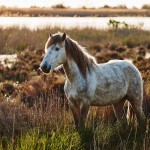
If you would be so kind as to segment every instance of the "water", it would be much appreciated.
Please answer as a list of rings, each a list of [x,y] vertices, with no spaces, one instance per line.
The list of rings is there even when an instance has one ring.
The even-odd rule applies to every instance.
[[[16,61],[17,59],[17,54],[13,54],[11,55],[0,55],[0,64],[10,67],[11,67],[11,63]],[[150,58],[150,54],[148,51],[145,56],[146,59]],[[127,59],[124,59],[132,63],[132,59],[125,58]]]
[[[150,58],[150,52],[147,52],[145,56],[146,59]]]
[[[76,28],[74,27],[82,28],[89,27],[101,29],[107,29],[108,27],[108,21],[111,19],[123,22],[123,21],[129,24],[137,26],[141,23],[144,23],[142,29],[146,30],[150,30],[150,18],[148,17],[0,17],[0,25],[2,28],[6,28],[15,26],[19,26],[19,28],[23,28],[24,27],[28,28],[32,30],[40,29],[48,27],[52,27],[71,28]],[[10,66],[12,61],[13,62],[16,61],[17,55],[15,54],[13,55],[0,55],[0,64],[6,65]],[[145,59],[146,58],[150,58],[150,53],[146,53]]]
[[[0,66],[1,64],[5,66],[11,67],[12,64],[11,63],[16,61],[17,59],[17,54],[14,54],[10,55],[0,55]]]
[[[150,30],[150,18],[148,17],[0,17],[0,26],[4,28],[6,28],[14,26],[19,26],[19,28],[25,27],[31,29],[31,30],[42,29],[48,27],[53,27],[70,28],[74,28],[76,27],[81,28],[90,27],[100,29],[107,29],[108,27],[108,23],[110,19],[116,20],[122,22],[124,21],[125,22],[132,25],[139,26],[140,22],[144,24],[142,28],[142,29],[146,30]]]

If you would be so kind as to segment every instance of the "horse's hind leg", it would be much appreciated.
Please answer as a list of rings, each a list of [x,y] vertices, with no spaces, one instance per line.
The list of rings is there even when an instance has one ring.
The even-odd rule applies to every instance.
[[[131,74],[132,78],[132,81],[131,79],[130,84],[127,95],[128,100],[130,103],[132,107],[134,112],[136,115],[137,120],[139,124],[143,122],[145,122],[145,116],[142,109],[143,97],[143,84],[142,79],[140,74],[136,71],[136,73],[135,71],[133,75],[133,73]]]
[[[138,102],[137,99],[135,103],[135,101],[132,101],[130,102],[134,112],[136,114],[137,122],[139,124],[137,124],[140,130],[140,131],[145,132],[146,130],[146,119],[142,109],[142,101],[139,100]]]
[[[136,116],[138,123],[143,123],[141,122],[145,121],[145,117],[142,109],[142,101],[138,100],[140,101],[135,100],[137,101],[132,101],[134,100],[130,101],[132,107],[134,112],[136,115]]]
[[[124,113],[124,108],[123,107],[126,99],[125,98],[123,99],[117,103],[113,105],[114,112],[116,117],[118,121],[120,121],[124,115],[125,111]]]
[[[142,89],[136,90],[136,89],[132,91],[137,91],[135,92],[134,92],[128,96],[128,100],[130,103],[132,107],[134,112],[136,115],[137,120],[139,124],[145,121],[145,117],[144,113],[142,109],[143,95]]]

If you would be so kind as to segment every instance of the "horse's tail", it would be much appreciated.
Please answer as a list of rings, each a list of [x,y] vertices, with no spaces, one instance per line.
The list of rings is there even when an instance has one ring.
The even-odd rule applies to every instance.
[[[128,101],[127,104],[127,117],[126,115],[128,123],[129,124],[133,122],[134,122],[135,116],[135,114],[130,103]]]

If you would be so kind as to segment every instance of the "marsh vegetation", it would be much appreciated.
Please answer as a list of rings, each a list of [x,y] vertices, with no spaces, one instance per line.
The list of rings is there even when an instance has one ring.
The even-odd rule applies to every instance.
[[[0,63],[0,149],[21,149],[25,150],[27,149],[54,150],[67,149],[71,150],[78,149],[127,149],[148,149],[150,145],[149,117],[150,113],[150,58],[145,58],[145,54],[150,53],[150,31],[144,31],[136,28],[130,29],[125,28],[121,29],[101,30],[89,28],[79,29],[71,29],[49,28],[31,31],[25,28],[19,29],[16,27],[5,29],[0,28],[0,54],[17,54],[17,60],[12,63],[11,68]],[[108,61],[111,59],[130,59],[136,65],[142,74],[144,85],[144,100],[143,107],[147,120],[146,126],[147,128],[147,132],[138,129],[136,125],[136,118],[132,116],[132,123],[128,125],[125,118],[120,123],[115,122],[116,119],[113,111],[112,106],[102,107],[91,107],[86,130],[79,134],[74,128],[73,118],[68,105],[67,100],[64,94],[63,89],[65,78],[64,74],[62,70],[56,71],[48,75],[41,74],[38,69],[44,53],[44,46],[50,32],[55,33],[58,31],[65,32],[87,49],[88,52],[95,56],[99,63],[103,63]],[[124,109],[127,109],[126,104]]]

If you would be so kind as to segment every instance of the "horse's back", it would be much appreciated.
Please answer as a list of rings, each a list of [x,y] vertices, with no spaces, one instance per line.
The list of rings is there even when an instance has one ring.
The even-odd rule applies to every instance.
[[[93,102],[98,103],[99,100],[97,99],[100,99],[102,105],[105,105],[114,103],[125,97],[128,93],[129,90],[135,90],[136,86],[137,88],[141,88],[141,76],[138,70],[134,65],[127,61],[123,60],[113,60],[106,63],[100,64],[98,64],[95,70],[96,72],[96,76],[97,80],[96,84],[97,84],[94,97]]]
[[[114,74],[111,72],[109,72],[113,70],[115,73],[120,73],[125,74],[125,75],[130,77],[136,75],[136,76],[141,78],[141,75],[139,71],[136,67],[136,66],[129,62],[125,60],[109,60],[111,61],[106,62],[108,63],[98,64],[99,71],[103,70],[107,71],[107,69],[109,73],[107,74],[112,74],[110,73]]]
[[[137,83],[142,84],[142,78],[140,73],[136,66],[129,62],[125,60],[110,60],[110,61],[101,65],[100,63],[99,66],[99,70],[100,72],[105,72],[105,75],[103,76],[107,76],[111,78],[116,78],[116,80],[121,78],[126,80],[129,84],[134,84],[132,83],[139,84]],[[100,73],[102,74],[104,73]]]

